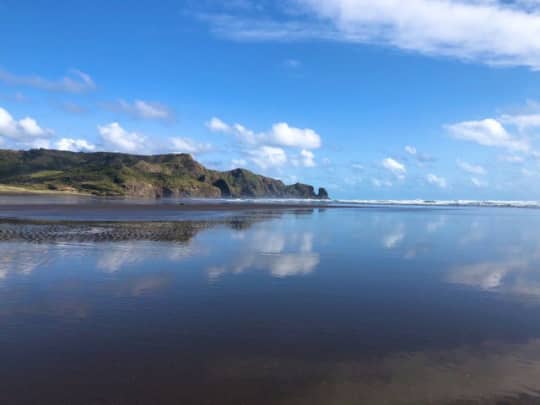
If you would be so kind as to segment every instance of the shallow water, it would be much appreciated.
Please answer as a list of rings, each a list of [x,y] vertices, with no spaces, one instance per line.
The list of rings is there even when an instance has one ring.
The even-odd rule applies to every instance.
[[[254,210],[198,214],[187,212],[173,224],[155,214],[152,223],[89,222],[93,219],[111,220],[117,213],[100,212],[100,218],[85,217],[83,223],[56,222],[57,216],[45,216],[42,222],[0,221],[0,403],[79,404],[323,404],[540,403],[540,210],[501,208],[424,208],[390,207],[348,209]]]

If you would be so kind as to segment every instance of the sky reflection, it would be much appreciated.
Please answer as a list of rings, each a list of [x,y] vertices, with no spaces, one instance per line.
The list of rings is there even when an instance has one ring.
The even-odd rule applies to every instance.
[[[27,371],[29,366],[59,365],[47,378],[47,387],[61,387],[71,378],[76,384],[89,379],[100,386],[122,375],[131,375],[139,388],[150,384],[185,400],[209,397],[208,386],[216,398],[231,397],[231,403],[250,402],[248,380],[272,388],[267,403],[374,403],[407,404],[504,400],[540,392],[540,300],[540,214],[535,210],[446,209],[426,210],[385,208],[248,214],[228,220],[179,224],[95,225],[80,234],[64,227],[48,225],[19,232],[11,229],[0,244],[0,355],[6,362],[0,369],[0,378],[7,382],[10,399],[33,393],[17,388],[17,372],[39,388],[39,375]],[[117,369],[113,376],[104,371],[114,358]],[[91,371],[66,375],[65,370],[78,369]],[[78,389],[83,398],[90,394],[83,388]],[[136,390],[138,397],[147,399],[144,393]],[[70,362],[76,352],[78,364]]]

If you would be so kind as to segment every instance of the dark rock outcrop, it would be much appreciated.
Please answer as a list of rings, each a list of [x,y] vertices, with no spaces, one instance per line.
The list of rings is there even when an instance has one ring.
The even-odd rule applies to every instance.
[[[317,196],[320,199],[329,199],[329,197],[328,193],[325,188],[320,187]]]

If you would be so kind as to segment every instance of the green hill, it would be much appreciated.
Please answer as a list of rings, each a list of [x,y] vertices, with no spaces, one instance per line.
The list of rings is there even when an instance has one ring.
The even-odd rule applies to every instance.
[[[282,181],[258,175],[244,169],[238,169],[222,172],[208,169],[196,161],[188,154],[171,154],[148,156],[103,152],[91,153],[80,153],[41,149],[24,151],[0,150],[0,185],[34,191],[76,192],[101,196],[122,196],[156,198],[167,197],[205,197],[209,198],[234,197],[310,198],[315,199],[329,198],[326,192],[322,187],[316,194],[313,187],[303,184],[285,185]]]

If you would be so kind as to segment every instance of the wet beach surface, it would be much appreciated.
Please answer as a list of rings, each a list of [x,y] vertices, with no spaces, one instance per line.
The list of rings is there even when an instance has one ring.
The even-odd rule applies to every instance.
[[[502,208],[403,208],[247,207],[243,209],[193,210],[90,208],[80,215],[50,201],[24,205],[3,201],[0,209],[0,404],[359,404],[481,404],[504,403],[535,404],[540,402],[540,223],[540,210]]]

